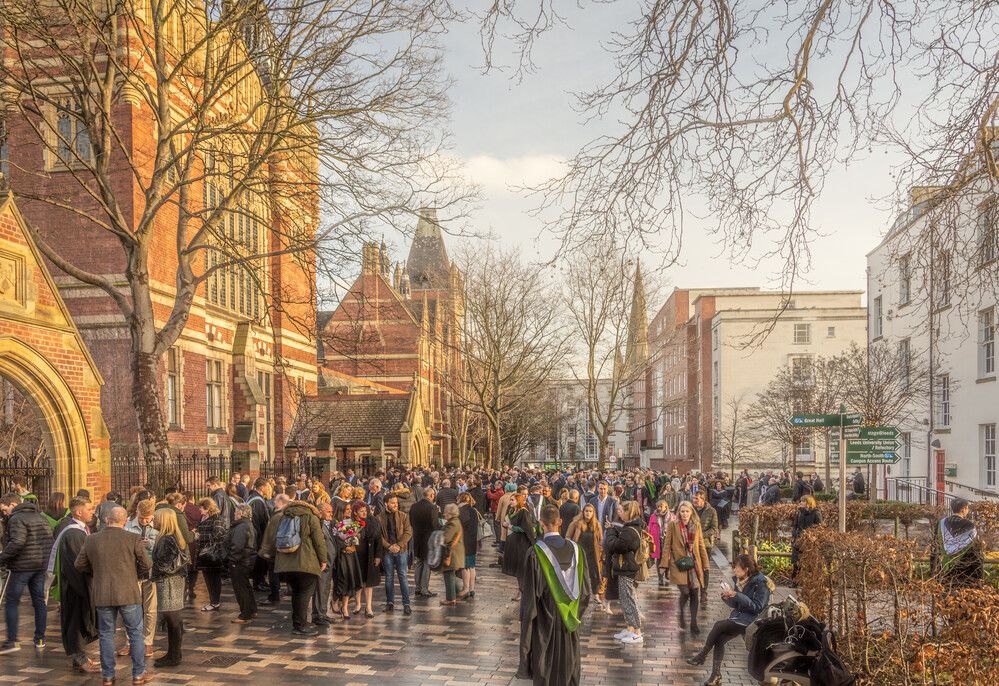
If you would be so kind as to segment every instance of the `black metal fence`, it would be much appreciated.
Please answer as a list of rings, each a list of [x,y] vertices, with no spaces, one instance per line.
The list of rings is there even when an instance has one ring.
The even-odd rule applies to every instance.
[[[40,504],[44,509],[51,494],[54,471],[46,453],[43,452],[37,455],[17,455],[0,458],[0,494],[6,494],[14,491],[13,485],[14,479],[22,479],[27,481],[27,488],[38,497]],[[66,494],[67,498],[74,494]]]
[[[173,453],[168,460],[147,465],[142,456],[130,455],[111,456],[111,489],[125,495],[134,486],[148,487],[157,483],[161,491],[164,487],[174,486],[197,497],[208,496],[207,480],[214,476],[227,483],[233,472],[247,469],[246,455],[235,452],[195,451],[187,453]],[[295,456],[262,463],[259,472],[262,476],[274,476],[283,475],[291,479],[300,474],[315,475],[313,458]]]

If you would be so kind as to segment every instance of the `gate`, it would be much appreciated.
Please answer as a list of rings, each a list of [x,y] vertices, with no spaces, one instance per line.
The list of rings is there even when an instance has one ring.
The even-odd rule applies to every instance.
[[[16,455],[0,459],[0,494],[14,493],[13,482],[19,478],[26,480],[28,489],[38,497],[40,507],[44,508],[52,491],[53,470],[47,452],[43,449],[35,456]],[[76,494],[67,493],[67,502],[70,497]]]

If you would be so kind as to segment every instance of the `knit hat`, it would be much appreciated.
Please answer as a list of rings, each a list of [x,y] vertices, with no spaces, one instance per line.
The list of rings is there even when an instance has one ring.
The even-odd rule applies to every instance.
[[[513,483],[506,483],[504,489],[505,492],[515,492],[517,489],[517,485]]]

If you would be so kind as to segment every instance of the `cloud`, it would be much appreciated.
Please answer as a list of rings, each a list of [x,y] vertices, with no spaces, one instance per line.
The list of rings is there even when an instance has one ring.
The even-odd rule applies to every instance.
[[[465,164],[465,173],[468,179],[487,191],[498,190],[507,191],[519,186],[530,186],[538,184],[563,173],[565,168],[564,158],[553,155],[529,155],[507,158],[500,158],[489,155],[479,155],[466,159]]]

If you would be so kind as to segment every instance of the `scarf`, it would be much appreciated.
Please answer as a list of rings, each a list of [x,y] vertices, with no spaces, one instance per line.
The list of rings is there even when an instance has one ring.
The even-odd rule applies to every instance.
[[[972,523],[963,517],[953,515],[940,522],[940,536],[943,540],[944,553],[951,556],[960,554],[974,541],[979,532]]]

